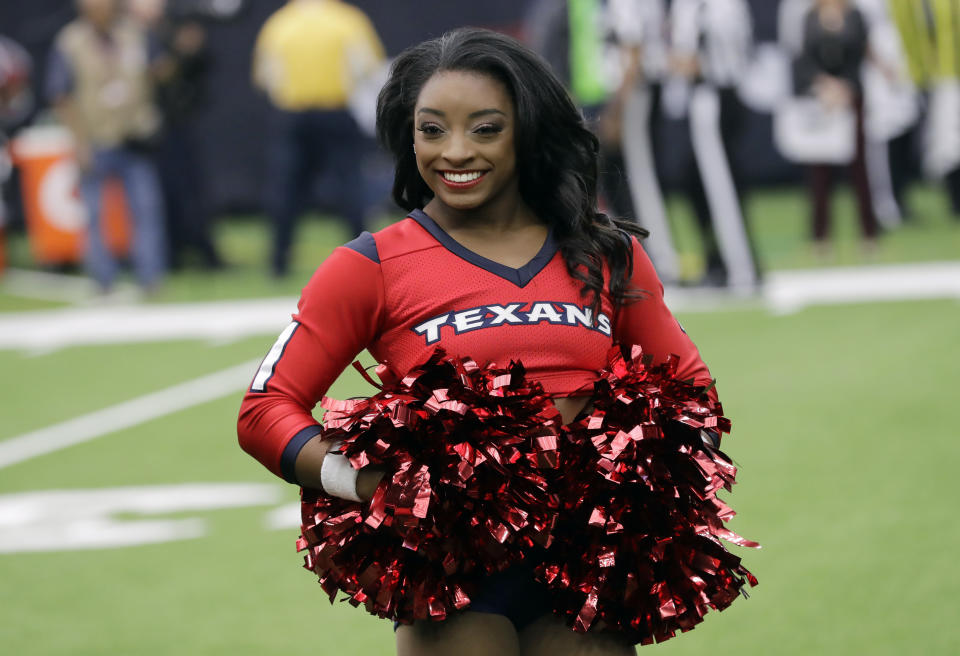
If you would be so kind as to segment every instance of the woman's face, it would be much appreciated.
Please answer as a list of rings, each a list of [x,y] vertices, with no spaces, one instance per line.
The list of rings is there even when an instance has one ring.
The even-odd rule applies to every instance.
[[[422,88],[414,110],[414,145],[419,172],[437,200],[455,211],[468,211],[486,207],[491,209],[501,202],[510,203],[519,199],[516,171],[515,134],[515,113],[511,97],[503,84],[490,76],[470,72],[446,71],[435,74]]]

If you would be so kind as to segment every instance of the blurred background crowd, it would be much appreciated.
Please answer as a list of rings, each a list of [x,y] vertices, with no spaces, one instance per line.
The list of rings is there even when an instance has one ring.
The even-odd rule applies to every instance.
[[[268,224],[262,259],[262,276],[287,277],[300,216],[314,209],[343,220],[344,239],[400,216],[388,199],[393,169],[372,138],[376,95],[392,56],[411,44],[461,25],[479,25],[511,33],[542,54],[565,82],[601,140],[602,201],[607,212],[637,220],[652,233],[645,245],[665,284],[723,288],[749,296],[764,284],[764,254],[754,238],[748,193],[764,186],[793,184],[808,190],[809,249],[826,262],[832,255],[831,195],[837,180],[849,181],[854,194],[862,255],[868,261],[883,236],[916,219],[906,191],[917,180],[935,184],[957,221],[960,213],[960,0],[491,0],[481,3],[297,0],[37,0],[0,4],[0,265],[86,272],[102,294],[110,294],[125,262],[145,294],[157,291],[170,271],[188,267],[216,271],[232,265],[217,243],[218,226],[252,214]],[[689,207],[698,236],[694,268],[676,243],[668,195],[678,195]],[[29,245],[16,262],[3,245],[16,237]]]

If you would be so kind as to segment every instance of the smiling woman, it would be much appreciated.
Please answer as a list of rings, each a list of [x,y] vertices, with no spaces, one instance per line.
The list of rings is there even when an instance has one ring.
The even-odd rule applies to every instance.
[[[665,638],[698,622],[707,607],[724,608],[743,584],[742,571],[697,526],[721,527],[718,511],[709,500],[717,487],[686,493],[682,544],[707,541],[706,552],[684,558],[713,563],[707,572],[680,576],[676,589],[698,593],[665,601],[644,592],[623,615],[617,593],[598,592],[608,578],[636,588],[637,567],[628,555],[617,570],[609,554],[579,570],[598,585],[592,597],[549,570],[574,565],[564,544],[576,549],[596,517],[581,499],[605,494],[607,479],[591,459],[607,437],[583,438],[588,427],[618,435],[685,435],[666,442],[684,472],[717,459],[716,432],[685,429],[673,418],[654,429],[606,422],[601,407],[635,366],[661,367],[677,379],[669,389],[692,395],[701,414],[690,426],[724,427],[711,377],[695,346],[664,304],[662,286],[639,242],[643,230],[599,213],[596,194],[598,144],[564,89],[542,60],[507,36],[466,28],[408,49],[396,59],[378,101],[378,136],[396,159],[394,199],[409,215],[374,235],[367,233],[333,252],[305,287],[297,312],[260,367],[242,405],[238,430],[242,446],[274,473],[304,487],[301,550],[329,594],[341,590],[376,614],[398,620],[397,645],[399,654],[628,654],[633,643]],[[377,358],[384,390],[368,401],[323,403],[332,411],[323,427],[310,414],[332,382],[363,348]],[[607,511],[627,522],[648,484],[638,479],[609,492]],[[666,519],[681,492],[671,492],[649,504],[672,537],[678,523]],[[643,520],[589,542],[593,550],[605,540],[632,540],[650,532]],[[655,611],[641,610],[649,603],[671,605],[675,612]],[[610,358],[618,347],[633,363]],[[656,565],[656,570],[679,572],[684,568]],[[668,590],[673,580],[646,587]]]
[[[514,144],[515,119],[511,99],[505,87],[493,78],[475,73],[451,71],[434,76],[422,89],[415,112],[416,132],[414,142],[418,171],[436,197],[423,209],[442,224],[452,228],[463,221],[462,214],[480,211],[499,218],[500,228],[505,224],[518,222],[537,223],[530,210],[520,205]]]
[[[615,221],[597,212],[598,143],[563,87],[541,59],[508,37],[480,30],[461,30],[413,47],[396,60],[391,75],[380,95],[378,110],[378,136],[396,158],[394,198],[406,211],[421,208],[467,247],[478,249],[493,245],[501,258],[517,260],[552,228],[570,275],[582,282],[595,303],[604,285],[603,262],[611,268],[608,290],[619,303],[638,294],[629,290],[625,275],[632,255],[623,238],[624,232],[642,237],[645,232],[632,222]],[[510,231],[508,242],[501,233]]]

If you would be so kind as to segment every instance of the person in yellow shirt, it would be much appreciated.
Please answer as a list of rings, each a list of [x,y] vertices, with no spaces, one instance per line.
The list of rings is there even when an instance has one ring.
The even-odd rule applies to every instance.
[[[287,274],[296,218],[309,191],[313,174],[322,172],[334,177],[338,209],[355,235],[363,230],[366,207],[361,161],[363,136],[351,110],[351,101],[356,87],[380,69],[385,58],[383,46],[370,20],[360,9],[339,0],[289,0],[287,4],[268,18],[257,38],[253,60],[253,84],[266,93],[273,107],[267,156],[266,209],[272,220],[274,234],[271,267],[275,277]]]

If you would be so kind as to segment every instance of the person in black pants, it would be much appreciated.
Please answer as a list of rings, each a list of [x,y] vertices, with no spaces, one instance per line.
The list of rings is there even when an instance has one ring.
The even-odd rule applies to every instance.
[[[159,54],[153,66],[156,88],[157,103],[163,115],[164,125],[156,145],[155,155],[165,203],[169,266],[174,270],[184,267],[187,251],[194,250],[202,266],[211,269],[221,268],[223,263],[212,238],[209,204],[205,192],[205,177],[198,149],[196,117],[206,99],[207,81],[211,63],[204,25],[191,16],[165,18],[153,27],[152,36]]]
[[[818,0],[805,16],[802,53],[795,63],[795,82],[798,94],[813,95],[829,107],[850,107],[856,116],[856,150],[850,169],[859,212],[860,223],[865,246],[872,249],[879,231],[869,184],[865,154],[863,91],[860,71],[868,50],[868,31],[863,14],[847,0]],[[813,204],[812,221],[812,236],[818,249],[826,249],[831,224],[830,198],[837,171],[836,167],[826,164],[814,164],[809,167],[809,182]]]
[[[379,70],[385,60],[383,46],[370,19],[358,8],[346,2],[291,0],[271,15],[260,29],[253,53],[253,83],[266,93],[271,105],[266,158],[265,205],[273,225],[273,245],[270,265],[274,277],[287,275],[297,218],[305,203],[310,200],[315,174],[323,174],[332,191],[330,199],[354,236],[363,231],[368,207],[363,159],[368,143],[355,116],[356,90]]]

